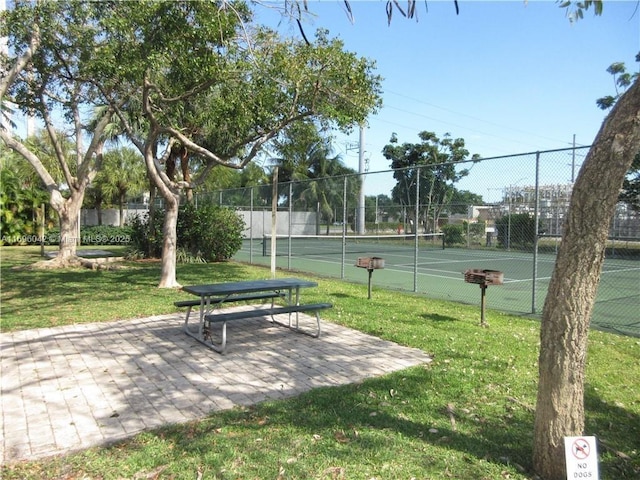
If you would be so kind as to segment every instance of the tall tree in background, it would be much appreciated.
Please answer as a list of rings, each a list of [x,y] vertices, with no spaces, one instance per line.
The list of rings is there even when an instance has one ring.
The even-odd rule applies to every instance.
[[[106,199],[110,202],[117,205],[119,210],[119,226],[123,226],[124,222],[124,209],[128,195],[136,195],[142,193],[148,184],[143,161],[139,152],[127,147],[107,151],[103,157],[103,164],[95,179],[94,183]]]
[[[332,151],[328,144],[323,148],[316,150],[309,160],[312,181],[303,184],[304,189],[300,193],[298,201],[316,205],[316,210],[319,215],[318,221],[324,221],[326,234],[330,234],[330,227],[332,223],[343,216],[345,197],[347,204],[355,207],[357,195],[360,188],[361,181],[354,170],[345,166],[339,156],[331,156]],[[347,210],[347,218],[342,218],[345,225],[349,220],[349,214]]]
[[[411,219],[411,231],[415,233],[420,223],[426,233],[436,231],[440,214],[455,192],[454,184],[469,173],[466,169],[458,169],[458,164],[469,159],[469,153],[462,138],[452,139],[448,133],[441,140],[432,132],[422,131],[418,135],[422,142],[418,144],[399,144],[396,134],[392,135],[390,143],[383,148],[383,155],[389,160],[397,183],[392,190],[392,199],[405,207],[407,217]],[[415,218],[415,205],[419,201],[418,214],[420,218]]]
[[[325,137],[314,122],[301,122],[288,129],[274,144],[274,149],[278,156],[271,161],[278,167],[278,183],[294,182],[291,189],[293,206],[298,209],[316,211],[318,215],[318,222],[324,221],[327,235],[331,224],[342,214],[344,201],[345,175],[354,175],[355,171],[345,166],[339,155],[333,155],[330,137]],[[354,200],[360,180],[354,176],[347,179],[347,192],[348,200]],[[283,197],[287,199],[289,192],[282,192]]]
[[[20,156],[0,144],[0,215],[0,231],[2,235],[0,245],[23,244],[30,244],[37,243],[44,233],[40,229],[44,219],[48,227],[51,227],[52,215],[47,215],[42,210],[42,205],[48,201],[48,196],[44,186],[29,164]]]

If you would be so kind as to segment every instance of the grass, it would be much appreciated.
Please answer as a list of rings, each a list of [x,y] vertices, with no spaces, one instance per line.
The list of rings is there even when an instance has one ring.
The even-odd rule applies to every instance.
[[[317,278],[320,287],[304,293],[307,301],[332,301],[336,307],[322,315],[327,320],[428,352],[434,359],[433,363],[342,387],[317,389],[294,398],[211,414],[206,419],[145,432],[117,444],[44,460],[3,465],[0,474],[3,479],[79,478],[102,479],[140,478],[203,479],[251,478],[260,479],[530,479],[533,415],[536,393],[539,323],[528,319],[487,310],[488,329],[480,328],[478,308],[374,288],[373,299],[367,300],[367,286]],[[160,265],[152,262],[127,263],[125,269],[112,271],[71,270],[67,271],[15,270],[12,266],[29,264],[38,259],[38,249],[2,247],[2,331],[84,322],[131,318],[175,311],[173,300],[185,298],[180,291],[157,289]],[[640,377],[640,339],[594,331],[590,333],[586,393],[586,434],[599,437],[601,480],[640,478],[640,397],[636,380]],[[178,265],[178,279],[185,284],[269,277],[269,270],[232,263]]]

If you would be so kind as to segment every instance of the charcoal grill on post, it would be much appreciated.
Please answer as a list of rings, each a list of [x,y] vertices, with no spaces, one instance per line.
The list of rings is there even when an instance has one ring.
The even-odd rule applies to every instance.
[[[356,264],[357,267],[364,268],[368,269],[368,299],[371,299],[371,283],[373,270],[378,269],[383,269],[385,264],[384,259],[379,257],[358,257]]]
[[[481,326],[485,327],[487,324],[485,320],[485,306],[486,288],[490,285],[503,285],[504,274],[501,271],[484,269],[469,269],[464,272],[464,282],[478,284],[481,289]]]

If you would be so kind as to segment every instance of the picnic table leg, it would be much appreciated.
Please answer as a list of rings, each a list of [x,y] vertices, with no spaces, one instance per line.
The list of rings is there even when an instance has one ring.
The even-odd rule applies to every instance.
[[[188,331],[188,322],[190,317],[190,313],[192,308],[191,306],[188,306],[184,323],[184,330],[187,331]]]
[[[300,287],[296,287],[296,301],[295,305],[299,305],[300,304],[299,300],[300,292]],[[296,330],[300,329],[299,328],[299,312],[297,312],[295,313],[296,317]],[[290,322],[291,324],[291,320],[290,318]]]
[[[208,302],[209,304],[208,298],[202,297],[201,296],[200,313],[199,321],[198,336],[201,341],[202,340],[204,339],[204,324],[205,306],[206,304],[208,310]]]

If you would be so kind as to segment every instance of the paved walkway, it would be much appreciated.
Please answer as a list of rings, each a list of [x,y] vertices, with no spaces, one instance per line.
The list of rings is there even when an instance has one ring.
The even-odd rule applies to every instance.
[[[90,447],[125,438],[147,429],[204,417],[211,412],[272,399],[287,398],[316,387],[346,384],[430,361],[429,356],[419,350],[407,348],[330,323],[322,322],[322,336],[317,339],[294,333],[261,319],[244,320],[228,325],[228,352],[221,357],[182,332],[183,314],[170,314],[139,319],[75,325],[0,334],[0,404],[2,419],[0,450],[3,463],[24,459],[33,459]]]

